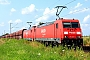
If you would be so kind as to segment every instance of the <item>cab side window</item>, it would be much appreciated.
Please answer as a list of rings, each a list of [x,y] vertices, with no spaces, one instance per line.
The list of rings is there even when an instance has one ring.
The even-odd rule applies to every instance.
[[[56,23],[56,27],[58,30],[58,23]]]

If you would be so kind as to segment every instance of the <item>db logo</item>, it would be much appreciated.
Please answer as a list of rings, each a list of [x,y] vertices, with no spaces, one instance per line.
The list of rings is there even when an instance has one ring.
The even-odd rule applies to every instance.
[[[68,33],[75,34],[75,32],[74,32],[70,32]]]
[[[45,33],[46,31],[46,29],[41,29],[41,33]]]

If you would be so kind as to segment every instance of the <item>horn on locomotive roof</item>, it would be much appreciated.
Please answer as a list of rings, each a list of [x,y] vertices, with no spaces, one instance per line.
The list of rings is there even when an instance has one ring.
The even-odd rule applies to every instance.
[[[61,12],[63,9],[64,8],[68,8],[65,6],[57,6],[54,8],[57,8],[56,16],[60,19],[60,16],[59,16]],[[61,8],[60,12],[59,9],[59,8]]]

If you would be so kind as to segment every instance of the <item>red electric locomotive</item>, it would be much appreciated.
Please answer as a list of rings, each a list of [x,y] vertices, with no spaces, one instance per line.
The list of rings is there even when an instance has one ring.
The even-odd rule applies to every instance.
[[[51,44],[53,45],[51,46],[56,45],[58,46],[59,43],[64,44],[62,45],[73,46],[71,45],[78,46],[82,46],[83,45],[82,32],[80,26],[79,20],[75,19],[64,19],[59,17],[59,15],[63,8],[67,8],[65,7],[67,6],[58,6],[56,7],[57,9],[56,15],[60,18],[53,22],[48,22],[44,24],[37,26],[32,27],[30,30],[28,30],[24,31],[24,33],[23,38],[31,40],[34,40],[44,42],[45,45],[47,46]],[[61,11],[58,13],[58,9],[61,7],[62,7]]]
[[[64,45],[66,45],[64,44],[68,45],[72,46],[70,45],[78,46],[82,46],[83,45],[82,32],[80,26],[79,20],[75,19],[59,19],[53,22],[49,22],[39,26],[34,27],[36,26],[34,26],[32,29],[24,31],[24,33],[23,38],[31,40],[34,40],[44,42],[46,46],[50,44],[52,44],[52,46],[56,44],[57,46],[59,42],[60,43]]]

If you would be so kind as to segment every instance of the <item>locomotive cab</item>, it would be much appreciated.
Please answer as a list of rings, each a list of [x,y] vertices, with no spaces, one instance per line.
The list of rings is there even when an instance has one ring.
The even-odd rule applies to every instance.
[[[74,45],[75,46],[83,46],[82,32],[80,26],[79,21],[77,20],[62,20],[63,31],[63,35],[62,42],[65,46],[65,44],[70,46]]]

